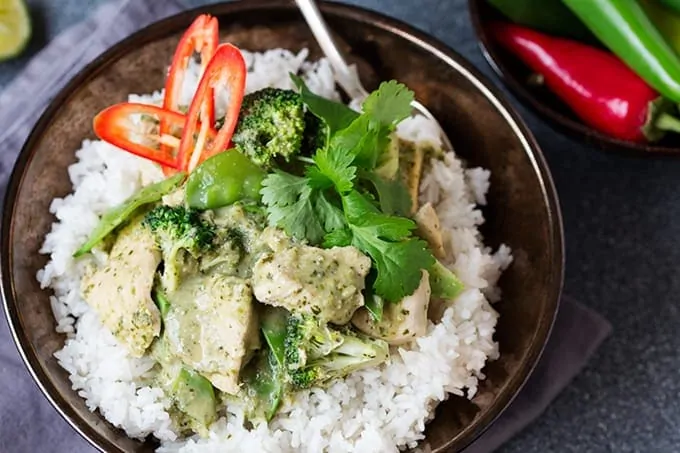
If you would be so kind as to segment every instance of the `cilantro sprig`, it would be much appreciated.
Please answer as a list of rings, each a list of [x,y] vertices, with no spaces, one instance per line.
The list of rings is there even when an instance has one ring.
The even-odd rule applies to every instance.
[[[436,261],[426,243],[414,236],[415,223],[407,217],[411,203],[408,192],[400,181],[386,179],[373,172],[380,157],[387,147],[396,124],[410,115],[413,92],[396,81],[385,82],[363,102],[363,111],[359,114],[340,104],[313,94],[298,77],[292,76],[308,109],[325,123],[328,136],[324,147],[316,151],[300,176],[276,170],[265,178],[261,192],[263,202],[267,209],[270,224],[280,227],[293,237],[326,247],[353,245],[372,258],[373,265],[371,293],[387,301],[396,302],[413,293],[420,283],[422,269],[435,268]]]
[[[344,129],[357,118],[359,114],[345,105],[314,94],[299,76],[291,74],[291,78],[299,90],[304,103],[312,113],[324,121],[328,128],[329,135],[333,135],[337,131]]]
[[[419,285],[421,278],[421,269],[428,269],[436,262],[425,241],[413,237],[412,233],[416,226],[412,219],[387,215],[379,212],[366,197],[354,190],[343,196],[342,201],[348,227],[328,234],[324,243],[325,247],[353,245],[370,256],[375,264],[376,276],[373,288],[375,293],[389,301],[398,301],[414,292]]]
[[[270,224],[280,227],[290,235],[301,240],[306,240],[313,244],[322,242],[326,234],[341,228],[346,225],[342,211],[329,200],[324,192],[313,186],[309,178],[292,175],[276,169],[264,179],[261,190],[262,202],[267,206],[268,218]]]

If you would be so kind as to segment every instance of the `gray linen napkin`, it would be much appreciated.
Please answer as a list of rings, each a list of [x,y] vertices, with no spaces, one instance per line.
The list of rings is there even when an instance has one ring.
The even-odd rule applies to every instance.
[[[18,152],[36,120],[56,93],[77,71],[110,46],[134,31],[156,20],[179,11],[181,7],[171,0],[119,0],[103,6],[89,19],[65,32],[53,41],[29,63],[25,70],[0,95],[0,195],[4,190],[8,176]],[[483,436],[467,449],[464,453],[491,453],[538,417],[558,394],[578,373],[611,330],[610,324],[598,314],[570,298],[564,297],[562,307],[549,342],[541,360],[526,386],[509,408]],[[0,388],[7,389],[0,393],[0,451],[11,453],[38,452],[89,452],[94,450],[67,425],[40,394],[24,367],[10,337],[6,322],[0,322]],[[25,93],[31,93],[28,102]]]

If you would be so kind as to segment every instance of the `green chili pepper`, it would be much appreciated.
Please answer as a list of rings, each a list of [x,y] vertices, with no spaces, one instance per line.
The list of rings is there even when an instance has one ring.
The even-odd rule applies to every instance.
[[[105,237],[126,221],[142,206],[159,201],[164,196],[178,188],[183,181],[186,175],[182,172],[177,174],[165,180],[145,187],[129,198],[122,204],[107,211],[102,217],[96,228],[94,229],[89,238],[72,256],[76,258],[90,252],[94,246],[98,245]]]
[[[559,0],[486,0],[513,22],[549,34],[569,38],[588,43],[597,43],[597,39],[587,27]]]
[[[185,195],[187,204],[191,207],[199,209],[214,209],[232,204],[243,199],[258,200],[262,181],[266,173],[239,151],[233,149],[218,154],[206,160],[191,173],[187,181]]]
[[[582,20],[599,39],[603,43],[641,77],[662,95],[676,102],[680,102],[680,58],[662,36],[638,2],[631,0],[563,0],[566,5]]]
[[[640,4],[644,9],[650,19],[656,26],[659,31],[666,39],[669,45],[680,55],[680,16],[674,11],[654,0],[640,0]],[[680,6],[680,0],[676,3]]]
[[[659,2],[660,3],[671,9],[672,9],[677,12],[680,12],[680,0],[658,0]]]

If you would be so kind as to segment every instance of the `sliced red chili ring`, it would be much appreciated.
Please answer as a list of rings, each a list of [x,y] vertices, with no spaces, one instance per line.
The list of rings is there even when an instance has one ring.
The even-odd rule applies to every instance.
[[[185,115],[152,105],[133,103],[121,103],[109,107],[100,112],[93,120],[94,133],[101,139],[128,152],[145,158],[155,162],[167,169],[175,170],[179,169],[178,155],[177,151],[181,142],[180,138],[168,133],[161,133],[159,128],[145,120],[138,124],[132,119],[133,115],[138,115],[152,117],[153,121],[160,123],[162,120],[170,129],[180,130],[186,122]],[[215,130],[209,127],[206,133],[209,140],[214,140],[217,134]]]
[[[217,49],[209,63],[198,86],[186,117],[186,121],[178,154],[178,161],[179,169],[190,172],[200,163],[209,157],[227,149],[230,143],[238,118],[244,93],[247,73],[244,59],[239,49],[231,44],[222,44]],[[226,109],[224,124],[212,141],[210,138],[210,124],[199,124],[199,117],[204,103],[214,103],[213,91],[219,86],[228,88],[229,94],[229,102]]]
[[[219,27],[217,18],[204,14],[197,17],[181,38],[176,49],[169,71],[165,86],[165,90],[163,107],[168,110],[179,112],[181,92],[184,82],[188,65],[195,52],[201,55],[201,77],[204,72],[216,49],[219,41]],[[211,126],[215,124],[214,102],[204,104],[201,113],[201,121],[207,121]],[[161,121],[160,129],[162,133],[167,132],[167,126],[164,121]]]

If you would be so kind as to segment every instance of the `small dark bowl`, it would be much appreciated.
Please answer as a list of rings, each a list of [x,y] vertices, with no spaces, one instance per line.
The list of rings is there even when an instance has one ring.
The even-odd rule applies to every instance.
[[[558,308],[564,269],[563,235],[559,206],[549,171],[537,145],[525,125],[502,95],[462,57],[424,33],[385,16],[350,6],[324,3],[321,7],[332,28],[339,31],[369,88],[375,88],[380,80],[395,78],[409,85],[442,122],[460,155],[471,164],[492,170],[491,187],[483,231],[488,245],[495,247],[504,242],[512,247],[515,260],[500,282],[505,299],[495,306],[501,315],[496,334],[502,352],[499,360],[489,363],[484,371],[487,376],[472,401],[453,396],[437,408],[435,419],[428,424],[424,444],[434,452],[459,451],[480,435],[512,401],[537,363],[550,332]],[[55,332],[48,291],[40,289],[35,274],[48,260],[38,252],[54,219],[48,208],[53,197],[63,197],[71,191],[66,168],[75,161],[75,153],[84,138],[93,138],[92,117],[103,108],[126,99],[128,93],[148,93],[162,86],[166,70],[179,36],[199,13],[210,13],[220,18],[222,38],[252,51],[284,46],[291,49],[310,48],[314,59],[321,55],[301,17],[292,4],[278,0],[251,0],[215,5],[183,13],[149,26],[113,47],[81,72],[54,100],[36,126],[20,154],[7,191],[2,222],[0,267],[4,305],[14,340],[37,385],[62,416],[95,447],[106,452],[151,452],[156,445],[151,439],[143,443],[130,439],[103,419],[98,412],[89,412],[82,399],[73,391],[67,375],[53,356],[64,345],[64,337]]]
[[[629,155],[646,156],[680,156],[680,136],[676,134],[669,134],[660,141],[650,144],[638,143],[616,139],[600,132],[583,123],[571,110],[571,109],[546,87],[528,83],[532,72],[519,60],[504,49],[492,39],[487,29],[488,23],[494,20],[510,21],[485,0],[468,0],[471,21],[485,59],[503,82],[519,100],[530,107],[536,113],[547,120],[559,130],[571,136],[584,141],[593,147],[606,151],[614,151]]]

